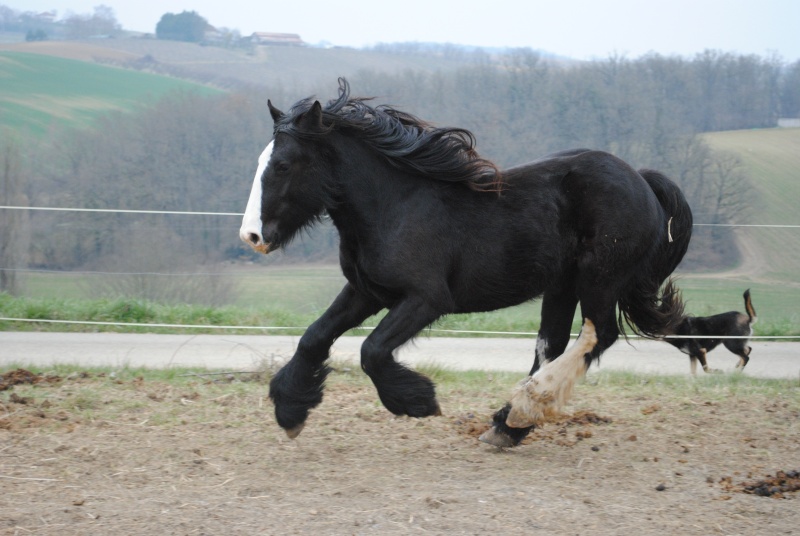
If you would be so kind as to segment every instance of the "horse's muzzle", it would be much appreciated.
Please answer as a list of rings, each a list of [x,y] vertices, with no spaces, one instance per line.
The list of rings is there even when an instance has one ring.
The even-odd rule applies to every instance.
[[[254,250],[265,255],[271,251],[271,243],[265,242],[260,234],[253,232],[248,232],[244,229],[240,231],[240,236],[241,240],[250,246]]]
[[[251,244],[251,246],[255,251],[266,255],[267,254],[271,251],[271,244],[262,242],[263,243],[255,244]]]

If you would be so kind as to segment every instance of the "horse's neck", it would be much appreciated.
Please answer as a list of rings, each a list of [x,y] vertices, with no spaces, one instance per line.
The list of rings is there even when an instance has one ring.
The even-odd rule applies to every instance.
[[[397,209],[397,205],[414,187],[414,179],[391,165],[382,157],[359,142],[351,141],[339,147],[339,155],[340,166],[336,173],[336,184],[334,188],[334,203],[326,209],[336,227],[341,235],[363,235],[378,231],[377,227],[387,219],[387,215]]]

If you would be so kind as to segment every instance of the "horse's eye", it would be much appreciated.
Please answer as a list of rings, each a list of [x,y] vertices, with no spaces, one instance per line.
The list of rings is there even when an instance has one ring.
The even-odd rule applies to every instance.
[[[289,172],[290,168],[290,166],[289,162],[285,161],[280,161],[276,163],[275,162],[274,168],[277,174],[284,174]]]

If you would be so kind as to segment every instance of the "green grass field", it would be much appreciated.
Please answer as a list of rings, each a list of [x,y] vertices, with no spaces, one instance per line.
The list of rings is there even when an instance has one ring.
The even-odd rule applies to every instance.
[[[219,276],[232,279],[237,289],[230,304],[219,307],[153,304],[130,299],[109,298],[104,300],[88,299],[85,291],[96,276],[58,273],[29,273],[24,276],[25,298],[6,297],[0,301],[0,317],[71,319],[95,321],[295,327],[302,329],[315,319],[330,303],[345,283],[337,265],[313,266],[272,266],[230,270]],[[743,310],[742,295],[745,288],[751,288],[753,302],[759,317],[755,330],[757,336],[800,335],[800,316],[796,305],[800,291],[768,282],[757,282],[684,274],[679,280],[689,312],[702,316],[730,310]],[[533,332],[538,330],[540,305],[538,301],[494,312],[468,315],[453,315],[445,318],[434,327],[445,332],[433,331],[432,335],[454,335],[453,330],[500,332]],[[68,327],[61,325],[40,326],[36,329],[98,329],[94,327]],[[32,325],[12,325],[0,323],[0,329],[32,329]],[[581,321],[576,317],[572,332],[577,333]],[[365,326],[374,326],[380,317],[366,321]]]
[[[16,131],[28,131],[35,135],[41,135],[54,125],[82,126],[90,123],[98,114],[110,111],[125,111],[134,109],[138,105],[152,101],[170,92],[182,90],[213,94],[219,91],[198,84],[178,79],[103,66],[87,62],[59,58],[45,55],[4,51],[0,56],[0,126]]]

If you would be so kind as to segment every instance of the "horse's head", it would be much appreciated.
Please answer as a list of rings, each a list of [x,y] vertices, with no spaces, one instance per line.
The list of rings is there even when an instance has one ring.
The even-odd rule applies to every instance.
[[[258,252],[266,254],[287,244],[302,228],[315,222],[321,217],[325,209],[324,167],[318,164],[318,151],[314,149],[314,142],[296,133],[323,132],[321,105],[316,101],[306,110],[289,117],[268,102],[269,109],[275,124],[275,136],[260,155],[250,195],[240,231],[240,238]]]

